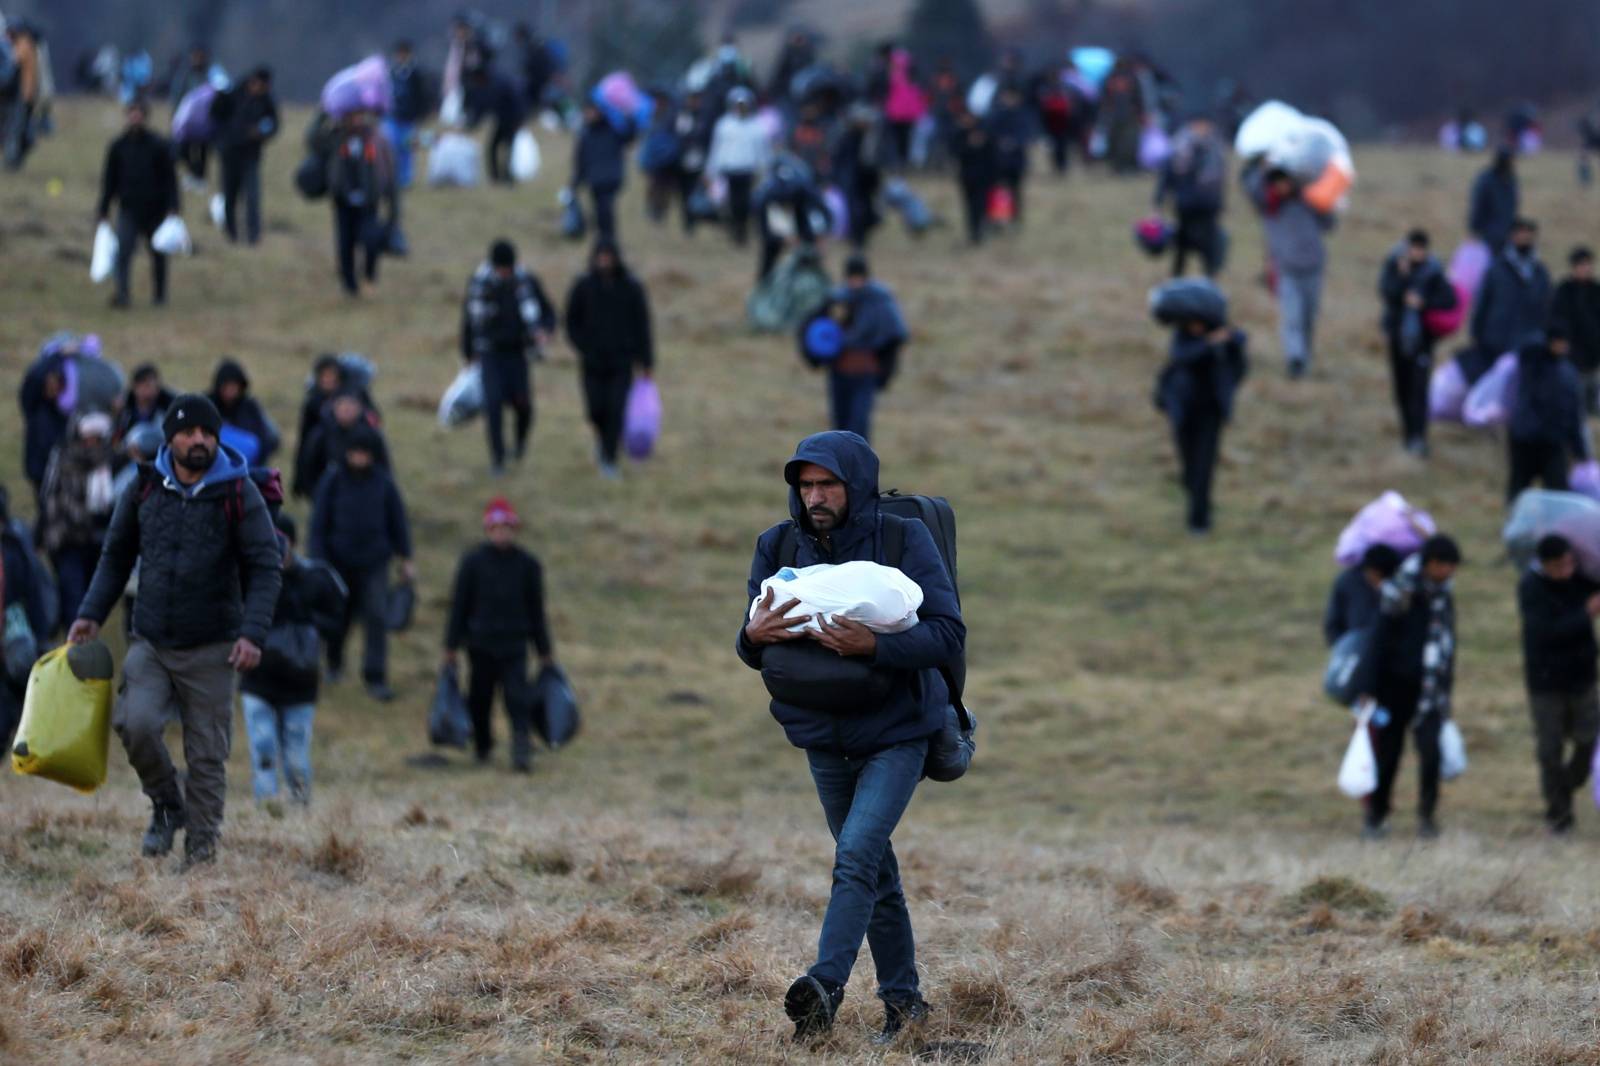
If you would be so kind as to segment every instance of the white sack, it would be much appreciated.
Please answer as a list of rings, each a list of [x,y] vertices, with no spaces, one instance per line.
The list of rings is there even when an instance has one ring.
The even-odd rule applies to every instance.
[[[899,633],[917,625],[917,611],[923,601],[923,593],[919,585],[898,569],[873,562],[855,561],[842,564],[823,564],[798,569],[786,567],[762,583],[760,596],[750,607],[751,618],[769,590],[774,590],[773,607],[779,606],[793,598],[801,601],[785,615],[792,618],[820,615],[857,621],[877,633]],[[813,621],[808,627],[820,630],[820,625]],[[806,627],[796,625],[794,632]]]

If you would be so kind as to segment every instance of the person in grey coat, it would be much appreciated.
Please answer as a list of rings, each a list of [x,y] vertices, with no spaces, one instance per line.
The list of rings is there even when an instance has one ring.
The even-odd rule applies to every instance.
[[[1290,174],[1280,169],[1252,169],[1244,177],[1247,192],[1261,215],[1272,266],[1275,272],[1281,341],[1290,378],[1303,377],[1312,360],[1314,327],[1319,308],[1326,258],[1323,233],[1334,225],[1333,217],[1316,211],[1304,198],[1302,187]]]

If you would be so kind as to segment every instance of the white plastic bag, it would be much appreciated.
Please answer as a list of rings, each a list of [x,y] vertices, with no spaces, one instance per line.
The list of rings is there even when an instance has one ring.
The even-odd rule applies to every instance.
[[[458,86],[446,92],[441,103],[439,114],[440,121],[445,126],[451,128],[460,126],[463,120],[464,108],[464,91]]]
[[[750,605],[750,618],[770,590],[774,590],[773,606],[778,606],[793,598],[800,601],[785,617],[797,618],[820,615],[851,619],[878,633],[899,633],[917,625],[917,611],[923,601],[923,593],[919,585],[898,569],[873,562],[855,561],[842,564],[823,564],[798,569],[786,567],[762,583],[760,597]],[[812,621],[792,628],[795,632],[807,627],[820,630],[820,623]]]
[[[150,239],[152,249],[160,254],[185,256],[191,254],[193,249],[189,233],[181,217],[172,214],[162,222]]]
[[[477,140],[462,133],[448,131],[441,134],[430,151],[428,163],[428,185],[435,186],[475,187],[479,184],[481,150]]]
[[[224,228],[226,220],[226,204],[224,196],[220,193],[215,193],[209,201],[209,212],[212,223],[219,229]]]
[[[1344,755],[1338,775],[1338,786],[1341,792],[1352,798],[1365,798],[1377,789],[1377,764],[1368,726],[1374,711],[1369,705],[1358,713],[1354,732]]]
[[[1440,775],[1443,781],[1455,780],[1467,771],[1469,763],[1461,731],[1453,719],[1446,719],[1441,728],[1439,739],[1441,760],[1440,765]]]
[[[91,257],[90,276],[92,283],[99,284],[108,279],[113,273],[119,244],[115,231],[108,222],[100,222],[96,228]]]
[[[535,180],[539,172],[541,164],[541,155],[536,139],[531,131],[525,128],[518,131],[513,141],[510,157],[510,170],[513,180],[520,183],[526,183]]]
[[[442,396],[438,412],[438,419],[441,426],[451,428],[464,424],[482,412],[484,401],[481,368],[475,363],[461,370]]]

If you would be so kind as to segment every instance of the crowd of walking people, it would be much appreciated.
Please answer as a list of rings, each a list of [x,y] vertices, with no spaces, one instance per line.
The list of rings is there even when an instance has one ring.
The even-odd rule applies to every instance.
[[[664,226],[675,210],[686,238],[715,225],[737,246],[757,243],[751,322],[798,340],[806,360],[825,370],[832,431],[806,438],[783,468],[791,514],[758,541],[736,653],[768,681],[774,716],[807,757],[837,849],[816,964],[791,986],[784,1005],[802,1037],[831,1027],[862,941],[870,943],[886,1008],[884,1040],[924,1017],[908,911],[890,838],[915,788],[974,731],[963,701],[965,627],[955,586],[953,528],[892,513],[880,495],[872,432],[875,401],[906,363],[911,330],[891,286],[873,275],[866,249],[889,213],[920,235],[934,223],[906,176],[940,170],[957,184],[964,240],[975,246],[1023,223],[1033,157],[1066,174],[1076,156],[1122,173],[1150,170],[1177,293],[1198,299],[1159,316],[1171,334],[1153,399],[1172,427],[1190,535],[1210,534],[1222,437],[1250,368],[1249,343],[1215,281],[1228,269],[1229,113],[1176,107],[1172,83],[1146,58],[1077,55],[1029,72],[1015,51],[972,83],[889,42],[857,77],[825,62],[809,34],[791,35],[764,86],[730,39],[673,88],[572,98],[554,48],[523,27],[499,56],[469,18],[454,21],[439,94],[405,41],[381,64],[381,101],[317,115],[295,185],[331,203],[338,280],[351,297],[377,281],[380,258],[405,253],[401,207],[434,106],[447,128],[489,126],[484,154],[491,182],[516,181],[518,139],[541,111],[574,111],[569,233],[595,236],[587,262],[559,305],[510,239],[496,239],[465,282],[458,353],[477,380],[491,478],[511,477],[533,446],[535,364],[562,335],[576,353],[600,476],[620,478],[630,395],[656,372],[657,338],[650,293],[628,266],[617,201],[633,164],[642,172],[646,218]],[[0,491],[0,598],[42,640],[94,641],[122,599],[129,642],[114,727],[152,805],[142,854],[166,856],[183,830],[186,865],[213,862],[221,839],[233,692],[239,685],[257,800],[310,803],[314,710],[326,687],[343,683],[350,630],[361,627],[360,683],[371,700],[390,703],[389,634],[408,625],[416,572],[412,523],[368,363],[329,352],[311,365],[291,444],[255,394],[246,361],[219,352],[209,390],[174,391],[153,362],[122,380],[91,335],[50,337],[19,387],[24,472],[34,494],[30,529]],[[1565,491],[1575,464],[1593,459],[1586,416],[1600,413],[1600,291],[1591,250],[1578,246],[1558,287],[1538,257],[1538,224],[1521,213],[1515,151],[1503,149],[1473,186],[1465,227],[1482,261],[1471,286],[1434,254],[1431,234],[1414,227],[1374,269],[1402,446],[1426,460],[1444,315],[1467,321],[1468,345],[1452,361],[1468,385],[1509,357],[1517,372],[1503,399],[1510,502],[1533,484]],[[1434,837],[1456,664],[1456,541],[1437,533],[1409,546],[1371,543],[1336,581],[1324,621],[1329,645],[1363,637],[1356,704],[1375,756],[1375,786],[1365,797],[1363,836],[1382,839],[1408,733],[1421,765],[1420,834]],[[132,93],[104,161],[97,214],[116,236],[114,308],[129,308],[135,246],[150,245],[154,303],[168,303],[170,263],[155,234],[204,183],[212,149],[220,160],[219,223],[228,239],[255,246],[263,236],[262,156],[280,131],[271,70],[259,66],[234,87],[199,47],[172,79],[176,108],[205,95],[205,134],[157,135],[145,95]],[[489,762],[497,692],[511,719],[510,767],[531,770],[537,683],[528,660],[556,669],[542,563],[517,543],[520,516],[499,493],[483,506],[483,538],[460,556],[441,645],[441,678],[466,655],[472,751]],[[1594,628],[1600,597],[1567,538],[1546,535],[1517,590],[1547,823],[1565,834],[1600,731]],[[1315,333],[1339,210],[1311,194],[1311,181],[1267,158],[1241,165],[1238,186],[1261,219],[1284,370],[1295,381],[1316,375]],[[798,618],[765,585],[783,572],[818,563],[891,565],[922,588],[915,628],[883,632],[844,618]],[[847,664],[859,711],[844,728],[823,702],[792,694],[797,660],[818,652]],[[0,737],[16,728],[25,676],[8,669],[0,693]],[[183,731],[187,777],[178,778],[163,735],[174,712]],[[28,126],[39,99],[35,78],[11,107],[8,130]],[[836,287],[822,265],[830,236],[848,249]]]

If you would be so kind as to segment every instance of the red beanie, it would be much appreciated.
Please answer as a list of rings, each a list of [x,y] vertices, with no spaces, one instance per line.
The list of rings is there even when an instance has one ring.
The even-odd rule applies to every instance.
[[[515,510],[510,503],[503,496],[497,496],[488,503],[484,511],[483,520],[485,529],[495,525],[508,525],[515,527],[520,526],[520,520]]]

